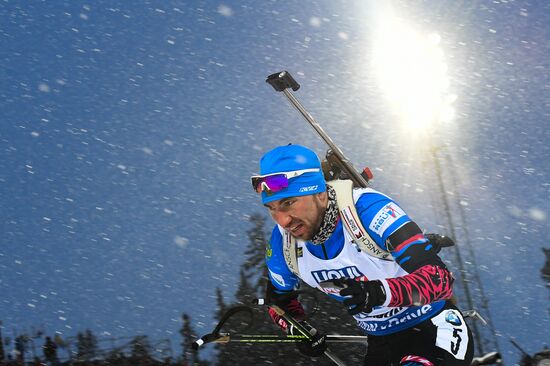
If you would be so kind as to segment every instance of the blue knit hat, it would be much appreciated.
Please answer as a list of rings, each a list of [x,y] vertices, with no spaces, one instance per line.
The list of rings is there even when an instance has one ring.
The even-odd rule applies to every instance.
[[[322,170],[320,161],[315,152],[303,146],[297,145],[286,145],[277,147],[268,152],[261,158],[260,165],[260,174],[265,175],[274,173],[295,171],[305,169],[318,168],[319,172],[309,172],[290,179],[288,187],[276,192],[262,192],[262,203],[266,203],[284,198],[310,195],[326,191],[326,185]]]

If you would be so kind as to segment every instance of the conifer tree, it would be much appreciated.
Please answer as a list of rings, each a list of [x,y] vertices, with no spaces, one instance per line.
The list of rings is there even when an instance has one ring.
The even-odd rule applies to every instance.
[[[98,347],[98,342],[96,337],[90,329],[86,329],[84,333],[80,332],[77,335],[77,359],[82,360],[88,361],[92,359],[97,355]]]
[[[542,248],[543,251],[546,257],[546,260],[544,265],[541,269],[541,276],[546,285],[549,290],[550,288],[550,249],[544,248]],[[550,307],[549,310],[550,312]]]
[[[218,309],[217,319],[221,318],[221,314],[225,313],[226,305],[224,301],[222,290],[218,287],[216,289],[216,297]]]
[[[182,343],[183,353],[183,366],[204,366],[209,365],[209,363],[200,359],[198,354],[198,350],[193,348],[193,343],[199,338],[195,332],[192,327],[190,317],[186,313],[182,314],[183,325],[180,331],[183,339]]]
[[[151,347],[147,336],[141,335],[133,338],[131,342],[131,358],[134,365],[140,364],[145,365],[150,364],[152,359],[150,352],[151,352]]]
[[[5,357],[4,344],[4,340],[2,334],[2,321],[0,321],[0,363],[1,365],[4,361]]]
[[[550,286],[550,249],[544,248],[542,248],[543,252],[544,253],[546,257],[546,261],[544,265],[541,269],[541,275],[547,286]]]
[[[255,291],[262,289],[268,277],[267,272],[267,268],[264,264],[267,240],[265,229],[266,217],[260,214],[256,213],[251,216],[249,220],[253,225],[253,227],[246,231],[249,239],[249,244],[245,252],[246,259],[242,266],[247,276],[252,282]]]

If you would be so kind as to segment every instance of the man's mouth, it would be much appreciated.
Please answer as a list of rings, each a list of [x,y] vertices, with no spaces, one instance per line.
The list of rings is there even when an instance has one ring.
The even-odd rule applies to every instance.
[[[295,236],[298,236],[303,233],[302,232],[304,228],[304,225],[300,223],[301,224],[295,224],[297,225],[290,226],[289,230],[291,234]]]

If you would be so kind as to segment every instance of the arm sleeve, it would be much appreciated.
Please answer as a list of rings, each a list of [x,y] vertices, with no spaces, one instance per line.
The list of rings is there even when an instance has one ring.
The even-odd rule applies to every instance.
[[[432,245],[424,236],[421,230],[395,202],[388,197],[378,193],[368,193],[360,197],[357,203],[362,222],[373,239],[382,248],[389,251],[395,260],[408,274],[400,277],[386,279],[382,281],[386,294],[386,300],[384,305],[392,307],[403,306],[422,305],[452,297],[452,286],[454,279]]]

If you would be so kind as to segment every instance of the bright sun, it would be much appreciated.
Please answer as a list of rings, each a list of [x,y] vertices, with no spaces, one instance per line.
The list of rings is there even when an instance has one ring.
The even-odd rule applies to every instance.
[[[437,34],[421,34],[408,26],[402,21],[392,16],[388,16],[380,22],[374,44],[374,66],[382,89],[389,100],[391,109],[396,112],[407,130],[420,133],[425,132],[438,122],[446,122],[452,120],[454,115],[453,103],[456,99],[456,95],[449,93],[449,80],[447,76],[447,66],[440,45],[441,37]]]

